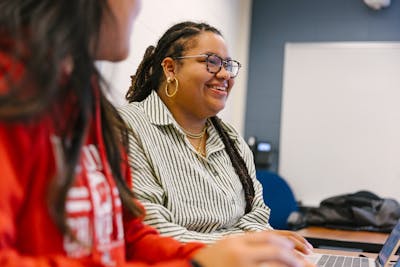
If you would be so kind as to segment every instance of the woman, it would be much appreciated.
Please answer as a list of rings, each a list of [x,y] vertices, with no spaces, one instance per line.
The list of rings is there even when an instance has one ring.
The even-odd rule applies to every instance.
[[[224,236],[246,232],[272,229],[268,222],[270,210],[263,202],[261,184],[256,180],[252,153],[243,139],[230,125],[220,120],[216,114],[223,109],[234,84],[234,80],[241,66],[239,62],[230,58],[223,38],[218,30],[204,23],[182,22],[171,27],[159,40],[157,47],[149,46],[137,71],[132,78],[132,84],[125,98],[131,103],[119,110],[125,121],[132,129],[130,140],[130,162],[134,175],[134,191],[146,208],[147,213],[145,222],[157,228],[162,234],[174,237],[182,242],[199,241],[206,243],[212,243]],[[276,231],[280,234],[291,238],[295,243],[298,250],[307,253],[312,247],[305,239],[294,233],[287,231]]]
[[[184,245],[170,238],[161,238],[155,230],[141,223],[143,209],[134,199],[130,189],[126,184],[131,179],[124,148],[127,138],[125,126],[118,114],[99,88],[101,79],[94,63],[95,59],[114,61],[122,60],[127,56],[132,23],[137,13],[139,2],[134,0],[1,0],[0,5],[0,218],[0,266],[11,266],[70,266],[74,267],[123,266],[141,267],[150,266],[199,266],[210,267],[235,266],[239,267],[252,266],[268,263],[286,266],[301,266],[302,262],[291,251],[292,244],[273,235],[255,235],[223,241],[208,248],[196,243]]]

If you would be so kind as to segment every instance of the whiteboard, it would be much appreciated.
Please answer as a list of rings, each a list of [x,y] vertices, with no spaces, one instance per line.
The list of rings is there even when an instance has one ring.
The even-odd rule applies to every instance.
[[[350,43],[287,43],[285,47],[279,161],[279,172],[289,183],[292,187],[297,199],[308,205],[318,205],[322,199],[338,194],[351,193],[360,190],[369,190],[383,197],[391,197],[400,201],[400,43],[377,43],[354,42]]]

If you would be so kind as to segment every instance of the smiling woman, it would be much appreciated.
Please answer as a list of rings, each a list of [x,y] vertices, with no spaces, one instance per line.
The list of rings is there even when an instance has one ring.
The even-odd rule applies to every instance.
[[[225,236],[252,231],[272,230],[268,222],[270,209],[265,206],[262,196],[262,187],[256,178],[252,154],[246,143],[233,127],[219,119],[217,115],[225,106],[241,66],[238,61],[231,59],[224,39],[219,31],[208,24],[189,22],[184,22],[172,26],[160,39],[156,47],[151,46],[147,49],[142,62],[132,80],[132,85],[125,98],[131,103],[120,109],[120,113],[132,130],[130,137],[130,163],[134,176],[134,191],[145,206],[147,211],[145,221],[159,230],[161,234],[171,236],[184,242],[195,241],[211,243]],[[296,240],[297,249],[306,252],[307,242],[302,238],[291,233],[275,231]]]
[[[231,126],[222,121],[215,115],[223,109],[234,84],[234,78],[239,73],[240,63],[230,58],[224,39],[218,30],[206,24],[184,22],[171,27],[159,41],[157,47],[149,47],[137,72],[132,78],[132,85],[127,94],[127,98],[130,104],[120,109],[122,116],[134,132],[130,139],[130,164],[135,174],[135,192],[148,209],[146,221],[159,229],[161,233],[170,235],[183,241],[198,240],[210,243],[226,235],[242,232],[246,230],[262,230],[271,228],[268,223],[269,209],[264,205],[261,194],[261,187],[255,178],[252,156],[244,141]]]

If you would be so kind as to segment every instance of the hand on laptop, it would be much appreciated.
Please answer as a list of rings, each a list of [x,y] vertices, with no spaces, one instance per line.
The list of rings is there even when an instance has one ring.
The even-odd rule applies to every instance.
[[[287,238],[293,242],[296,250],[302,253],[307,254],[311,254],[313,250],[313,246],[303,237],[297,233],[292,231],[280,230],[273,230],[275,233],[279,235]]]
[[[292,238],[284,238],[273,231],[262,231],[264,232],[250,233],[245,235],[233,236],[221,240],[212,245],[200,250],[194,255],[193,259],[200,263],[204,267],[258,267],[269,266],[290,267],[310,267],[315,266],[310,263],[294,249],[295,245]]]

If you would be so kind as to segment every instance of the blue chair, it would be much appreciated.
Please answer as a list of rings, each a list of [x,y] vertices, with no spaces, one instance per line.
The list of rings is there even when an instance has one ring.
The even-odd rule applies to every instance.
[[[287,223],[287,219],[291,212],[299,210],[298,204],[296,200],[293,192],[287,182],[281,177],[276,173],[265,170],[257,170],[256,173],[257,178],[263,186],[263,196],[265,204],[271,209],[270,218],[270,224],[273,228],[278,229],[285,230],[290,229]]]

